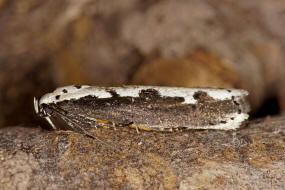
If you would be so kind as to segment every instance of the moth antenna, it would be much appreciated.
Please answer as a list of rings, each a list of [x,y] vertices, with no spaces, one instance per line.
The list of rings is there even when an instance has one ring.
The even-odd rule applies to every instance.
[[[54,110],[55,112],[61,116],[63,120],[66,120],[75,125],[87,136],[92,138],[109,147],[113,149],[117,150],[114,144],[114,146],[112,146],[99,138],[90,134],[90,133],[83,128],[77,123],[72,119],[71,120],[68,116],[64,115],[58,111],[56,110]],[[68,125],[71,127],[74,129],[74,126],[72,125]]]
[[[115,146],[112,146],[99,138],[90,134],[91,133],[85,133],[85,135],[94,139],[109,147],[113,149],[117,149],[116,148]]]
[[[52,121],[51,121],[50,117],[45,117],[45,118],[52,127],[55,131],[56,129],[56,128]]]
[[[89,137],[94,139],[107,146],[113,149],[117,149],[116,148],[115,146],[112,146],[101,139],[91,134],[83,128],[77,123],[75,122],[71,119],[65,116],[65,120],[66,119],[70,122],[74,124],[82,131],[83,131],[84,134]],[[72,125],[71,127],[73,127]]]

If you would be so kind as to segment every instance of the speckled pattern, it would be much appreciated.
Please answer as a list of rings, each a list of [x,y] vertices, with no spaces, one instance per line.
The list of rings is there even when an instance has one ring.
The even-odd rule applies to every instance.
[[[57,88],[57,89],[50,93],[48,93],[41,97],[38,104],[44,104],[55,103],[60,102],[66,100],[77,100],[86,96],[93,96],[99,98],[110,98],[114,96],[114,92],[117,96],[124,97],[139,97],[142,90],[153,89],[162,96],[171,97],[180,97],[184,98],[184,104],[193,104],[197,102],[194,96],[197,91],[202,91],[207,93],[209,97],[211,97],[217,100],[222,100],[231,99],[232,95],[234,97],[247,96],[248,92],[244,90],[238,89],[234,89],[200,88],[192,88],[174,87],[152,86],[132,86],[110,87],[103,87],[83,85],[72,85],[66,86]]]

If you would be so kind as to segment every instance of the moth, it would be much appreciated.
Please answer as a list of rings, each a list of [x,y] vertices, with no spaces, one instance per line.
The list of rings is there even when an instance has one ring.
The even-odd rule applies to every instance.
[[[132,86],[110,87],[102,87],[82,85],[73,85],[58,88],[54,91],[43,96],[38,100],[34,97],[34,104],[35,112],[40,116],[46,119],[51,126],[55,129],[57,128],[53,121],[54,117],[62,118],[70,129],[91,136],[89,130],[99,127],[114,128],[126,126],[144,130],[167,131],[186,129],[212,129],[229,130],[239,128],[244,121],[249,118],[248,113],[250,109],[246,99],[248,92],[244,90],[236,89],[204,88],[189,88],[171,87],[149,86]]]

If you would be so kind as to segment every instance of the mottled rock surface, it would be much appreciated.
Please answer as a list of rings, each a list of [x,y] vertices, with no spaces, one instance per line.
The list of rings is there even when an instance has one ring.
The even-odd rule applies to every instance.
[[[192,130],[180,132],[167,133],[142,131],[137,135],[136,130],[125,127],[120,128],[115,131],[108,129],[99,129],[93,132],[98,137],[109,143],[112,148],[83,135],[68,131],[47,131],[40,128],[10,127],[0,129],[0,189],[93,189],[97,188],[114,189],[222,189],[285,189],[285,116],[284,116],[272,117],[250,121],[242,128],[236,131],[202,130]]]

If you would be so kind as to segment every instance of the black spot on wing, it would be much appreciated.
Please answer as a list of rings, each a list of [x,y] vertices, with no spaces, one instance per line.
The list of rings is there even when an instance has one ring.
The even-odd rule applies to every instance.
[[[160,95],[158,91],[154,89],[144,89],[146,90],[141,90],[139,93],[139,97],[144,98],[149,98],[153,99],[159,97],[160,97]]]
[[[111,94],[113,98],[119,97],[119,94],[114,90],[109,90],[107,89],[105,90]]]
[[[207,95],[207,93],[202,91],[198,91],[194,93],[193,98],[196,100],[200,100],[206,97]]]
[[[233,101],[235,105],[239,106],[240,104],[236,101],[235,100]]]
[[[65,89],[63,89],[62,91],[63,93],[67,93],[69,92]]]
[[[239,106],[240,104],[236,101],[234,96],[231,97],[231,98],[233,101],[235,105]]]
[[[56,95],[58,96],[55,96],[56,100],[59,100],[60,99],[60,95]]]
[[[201,102],[214,101],[216,100],[207,94],[209,93],[200,90],[200,91],[195,92],[193,96],[193,98],[199,102]]]
[[[79,89],[83,86],[80,85],[74,85],[75,88]]]
[[[185,101],[186,100],[182,97],[177,97],[167,96],[161,96],[161,95],[158,90],[150,88],[149,89],[145,89],[140,91],[139,93],[139,97],[138,99],[148,102],[152,102],[163,104],[172,104],[176,102],[176,103],[180,103]]]

